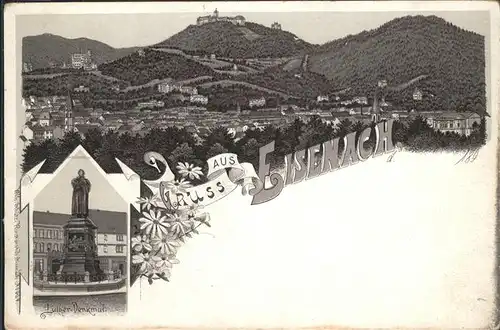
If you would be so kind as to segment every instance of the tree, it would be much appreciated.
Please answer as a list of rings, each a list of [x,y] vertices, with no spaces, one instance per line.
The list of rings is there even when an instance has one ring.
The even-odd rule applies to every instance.
[[[182,143],[182,144],[174,149],[168,157],[168,159],[170,162],[170,166],[176,166],[178,162],[184,162],[193,163],[196,158],[194,153],[193,148],[190,147],[188,143]]]
[[[251,163],[256,167],[258,167],[259,154],[259,150],[260,146],[258,142],[255,138],[253,138],[248,140],[244,146],[242,147],[242,151],[241,160],[247,161]]]
[[[209,148],[206,154],[207,159],[218,155],[223,153],[227,153],[229,151],[223,145],[219,143],[215,143],[214,145]]]

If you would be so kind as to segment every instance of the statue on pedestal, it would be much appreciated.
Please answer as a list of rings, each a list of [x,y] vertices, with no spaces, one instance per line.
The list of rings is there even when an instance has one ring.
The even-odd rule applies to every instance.
[[[89,212],[89,195],[91,187],[91,183],[85,176],[85,172],[81,169],[80,169],[76,178],[72,179],[71,183],[73,188],[72,203],[72,216],[77,217],[87,217]]]
[[[97,227],[89,217],[89,194],[91,187],[91,183],[85,176],[85,172],[80,168],[77,177],[71,180],[71,184],[73,189],[72,197],[71,216],[67,223],[63,226],[65,239],[64,250],[64,258],[62,272],[74,274],[75,273],[83,276],[87,272],[92,276],[102,273],[99,267],[96,242],[95,238]]]

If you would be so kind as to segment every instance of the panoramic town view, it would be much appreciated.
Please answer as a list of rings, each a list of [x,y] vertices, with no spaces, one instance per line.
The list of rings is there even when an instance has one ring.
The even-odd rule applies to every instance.
[[[205,159],[223,152],[236,152],[242,161],[248,161],[257,166],[259,147],[276,140],[275,156],[271,161],[272,166],[282,166],[283,155],[321,143],[331,137],[341,137],[386,120],[394,120],[393,140],[408,151],[454,151],[480,147],[486,140],[486,97],[484,36],[458,26],[435,15],[407,15],[390,20],[376,28],[320,44],[309,43],[284,28],[279,21],[267,25],[256,23],[237,13],[225,14],[216,10],[202,15],[189,25],[161,42],[145,47],[114,48],[84,35],[74,40],[48,33],[23,38],[22,95],[26,117],[21,136],[25,146],[23,170],[28,170],[46,158],[42,171],[52,172],[79,143],[90,153],[107,172],[119,171],[114,158],[118,158],[142,176],[149,177],[155,170],[143,163],[143,151],[154,150],[166,155],[172,164],[182,161],[205,167]],[[364,145],[373,145],[373,136]]]

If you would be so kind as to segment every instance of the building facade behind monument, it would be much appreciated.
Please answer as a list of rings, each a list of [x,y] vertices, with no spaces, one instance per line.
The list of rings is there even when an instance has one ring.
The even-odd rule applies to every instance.
[[[90,216],[94,222],[98,226],[97,233],[97,240],[98,258],[102,270],[106,272],[120,270],[122,275],[126,275],[127,271],[127,253],[126,242],[128,241],[127,234],[127,217],[126,213],[108,211],[90,210]],[[69,215],[65,214],[35,211],[33,215],[33,265],[35,273],[45,271],[49,272],[53,269],[54,257],[60,254],[64,242],[63,229],[63,225],[67,223]]]

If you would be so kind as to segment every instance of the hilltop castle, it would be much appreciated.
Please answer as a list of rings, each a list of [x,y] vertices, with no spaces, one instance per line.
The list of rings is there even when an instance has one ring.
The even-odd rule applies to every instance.
[[[198,26],[208,23],[219,22],[217,21],[229,22],[235,25],[244,26],[246,21],[244,16],[238,15],[233,17],[227,16],[219,16],[219,12],[216,8],[214,12],[212,15],[198,17],[196,22]]]

